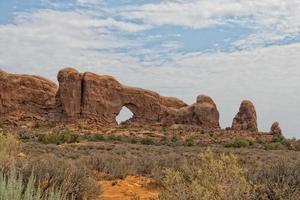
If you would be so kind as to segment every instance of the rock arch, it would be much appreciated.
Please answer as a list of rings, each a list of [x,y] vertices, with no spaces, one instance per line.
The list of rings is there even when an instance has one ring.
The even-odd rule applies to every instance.
[[[133,113],[133,117],[129,121],[132,123],[152,125],[163,125],[170,126],[174,124],[184,124],[200,126],[204,128],[219,129],[219,114],[216,105],[210,97],[202,95],[198,97],[196,103],[189,105],[178,99],[173,97],[164,97],[153,91],[123,85],[114,78],[106,75],[99,75],[89,72],[81,73],[74,69],[70,68],[66,68],[59,71],[58,78],[59,85],[58,87],[52,82],[40,77],[24,75],[13,75],[0,71],[0,87],[1,91],[0,98],[0,123],[4,119],[10,119],[20,121],[27,114],[26,118],[34,117],[36,119],[46,121],[53,121],[76,124],[89,122],[85,124],[95,124],[103,126],[117,125],[116,117],[124,105]],[[26,102],[25,106],[22,102]],[[21,112],[25,115],[20,115]]]
[[[121,125],[119,124],[129,123],[132,118],[134,117],[134,113],[131,111],[132,110],[127,107],[129,106],[124,105],[121,109],[119,113],[116,116],[116,120],[117,124],[118,124]]]

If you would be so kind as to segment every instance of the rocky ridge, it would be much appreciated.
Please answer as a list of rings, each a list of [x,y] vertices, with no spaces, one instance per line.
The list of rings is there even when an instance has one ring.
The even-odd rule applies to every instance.
[[[199,95],[194,104],[188,105],[184,102],[174,97],[164,97],[155,92],[139,88],[131,87],[123,85],[114,78],[106,75],[98,75],[90,72],[80,73],[76,70],[72,68],[66,68],[59,71],[57,78],[59,83],[58,86],[51,81],[41,77],[35,76],[10,74],[0,70],[0,124],[10,126],[18,126],[24,124],[29,126],[35,123],[45,123],[49,122],[69,124],[87,124],[90,126],[113,126],[117,125],[116,118],[124,105],[133,113],[133,117],[125,123],[131,124],[161,126],[165,126],[169,127],[176,124],[197,126],[207,129],[220,129],[219,118],[219,112],[215,103],[210,96],[203,95]],[[233,120],[231,129],[258,132],[256,112],[253,103],[249,101],[243,101],[237,114]]]

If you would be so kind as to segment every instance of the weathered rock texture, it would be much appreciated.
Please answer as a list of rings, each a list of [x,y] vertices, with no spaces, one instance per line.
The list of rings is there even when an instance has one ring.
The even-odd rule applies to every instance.
[[[116,118],[124,105],[133,112],[133,117],[126,123],[161,125],[170,126],[174,124],[179,124],[196,125],[207,128],[220,128],[219,123],[219,114],[216,105],[210,97],[202,95],[197,98],[197,102],[189,106],[179,99],[172,97],[164,97],[152,91],[122,85],[111,76],[99,75],[88,72],[84,73],[80,73],[74,69],[70,68],[66,68],[58,72],[59,88],[52,82],[43,78],[35,76],[8,74],[0,70],[0,123],[5,123],[18,125],[19,122],[34,121],[54,121],[66,123],[79,123],[85,121],[92,124],[103,125],[117,125]]]
[[[219,121],[219,113],[217,109],[216,105],[210,97],[203,95],[201,95],[197,97],[197,102],[189,106],[186,106],[179,109],[173,109],[167,110],[162,118],[162,121],[164,125],[169,126],[175,124],[185,124],[196,125],[209,129],[216,129],[220,128]]]
[[[81,115],[82,84],[82,75],[77,71],[71,68],[67,68],[59,72],[57,77],[59,84],[59,89],[57,93],[57,102],[62,108],[62,113],[66,116],[64,117],[75,118]]]
[[[276,135],[282,135],[282,129],[280,127],[279,122],[274,122],[271,127],[270,132],[271,134]]]
[[[56,84],[50,81],[43,78],[37,76],[19,75],[10,74],[0,71],[0,122],[3,123],[18,125],[19,122],[31,122],[37,120],[46,120],[53,107],[55,103],[55,96],[57,88]]]
[[[244,100],[241,104],[239,110],[239,111],[233,120],[232,127],[233,130],[239,130],[237,131],[244,130],[256,132],[258,131],[257,124],[257,120],[256,111],[254,106],[252,102],[247,100]]]

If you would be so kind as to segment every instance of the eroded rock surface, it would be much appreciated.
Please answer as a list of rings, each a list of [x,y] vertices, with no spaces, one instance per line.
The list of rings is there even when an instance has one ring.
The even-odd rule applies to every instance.
[[[282,130],[279,124],[279,122],[274,122],[271,127],[270,132],[271,134],[276,135],[282,135]]]
[[[74,118],[80,116],[81,110],[82,87],[82,76],[79,72],[74,69],[70,68],[66,68],[66,69],[59,71],[57,78],[59,83],[59,89],[57,93],[57,99],[58,105],[62,106],[62,114],[66,115],[66,117]]]
[[[48,80],[38,76],[20,75],[10,74],[0,71],[0,122],[6,124],[18,125],[21,122],[33,122],[37,120],[43,121],[47,119],[50,112],[55,103],[55,97],[57,90],[56,84]]]
[[[256,132],[258,131],[257,124],[257,120],[256,111],[254,106],[252,102],[247,100],[244,100],[241,104],[238,112],[233,120],[232,127],[233,130],[239,130],[237,131],[244,130]]]
[[[0,70],[0,123],[15,124],[28,121],[50,121],[66,123],[79,124],[86,121],[90,126],[97,125],[104,126],[117,125],[116,118],[124,105],[133,113],[133,117],[126,122],[130,124],[147,125],[156,125],[171,126],[175,124],[198,126],[209,129],[219,129],[219,113],[216,105],[212,99],[208,96],[202,95],[198,96],[194,104],[188,105],[179,99],[172,97],[164,97],[155,92],[139,88],[136,88],[123,85],[111,76],[99,75],[89,72],[81,73],[71,68],[66,68],[59,71],[58,76],[59,87],[54,83],[46,79],[36,76],[9,74]],[[233,120],[232,130],[244,130],[257,131],[256,113],[253,104],[249,101],[243,101],[240,108],[239,112]]]
[[[95,73],[85,72],[81,77],[81,99],[76,102],[81,102],[81,112],[80,117],[84,119],[88,119],[105,125],[116,124],[116,117],[124,106],[131,110],[134,116],[130,120],[131,123],[144,123],[151,124],[160,122],[160,116],[163,111],[169,108],[178,108],[188,106],[180,100],[175,98],[163,97],[156,93],[151,91],[122,85],[117,80],[110,76],[93,74]],[[66,86],[66,88],[74,88],[73,82],[69,82],[70,86]],[[62,71],[68,72],[69,68]]]
[[[204,128],[213,129],[218,129],[220,128],[219,121],[219,113],[216,105],[212,99],[209,96],[201,95],[197,97],[197,99],[196,103],[192,104],[193,105],[183,107],[179,109],[173,109],[167,110],[162,118],[163,124],[167,126],[169,126],[175,124],[183,124],[196,125],[200,126]]]

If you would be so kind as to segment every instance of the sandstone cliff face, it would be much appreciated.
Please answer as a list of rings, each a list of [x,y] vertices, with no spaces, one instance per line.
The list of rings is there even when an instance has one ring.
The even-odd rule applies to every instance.
[[[16,125],[22,122],[51,121],[78,124],[82,122],[88,122],[91,126],[95,125],[106,126],[117,125],[116,118],[124,105],[133,112],[133,116],[127,123],[133,123],[143,125],[156,125],[171,126],[175,124],[194,125],[209,129],[219,129],[219,113],[216,105],[212,99],[208,96],[202,95],[198,96],[194,104],[188,105],[179,99],[172,97],[164,97],[155,92],[143,89],[125,86],[112,77],[104,75],[98,75],[90,72],[80,73],[74,69],[70,68],[66,68],[58,72],[59,88],[53,82],[37,76],[19,75],[9,74],[0,70],[0,123],[4,123]],[[239,111],[233,121],[232,129],[237,130],[242,130],[257,131],[256,112],[253,104],[249,101],[243,101]]]
[[[169,108],[179,108],[187,105],[183,102],[175,98],[163,97],[154,92],[138,88],[124,86],[112,77],[110,76],[99,75],[88,72],[81,74],[73,69],[67,68],[60,71],[58,77],[59,83],[59,91],[57,97],[57,102],[60,102],[63,111],[70,120],[75,117],[91,120],[104,125],[116,124],[116,117],[124,105],[133,112],[133,118],[129,121],[137,123],[146,123],[150,124],[155,123],[159,123],[161,113]]]
[[[201,95],[197,97],[197,102],[189,106],[186,106],[179,109],[173,109],[167,110],[162,118],[162,121],[164,125],[169,126],[175,124],[183,124],[196,125],[209,129],[218,129],[220,128],[219,121],[219,113],[215,103],[214,102],[210,97],[203,95]]]
[[[119,108],[122,103],[121,98],[120,92],[122,91],[122,87],[120,83],[116,81],[113,77],[107,76],[101,76],[88,72],[83,74],[82,86],[82,105],[81,103],[82,115],[80,115],[84,118],[92,119],[100,123],[107,124],[115,124],[115,118],[121,109]]]
[[[0,122],[9,124],[18,125],[19,122],[25,121],[46,120],[48,116],[50,110],[55,103],[55,95],[57,90],[57,86],[52,82],[43,78],[37,76],[19,75],[10,74],[0,71]]]
[[[256,111],[254,106],[252,102],[247,100],[244,100],[241,104],[239,110],[239,111],[233,120],[232,127],[233,130],[244,130],[256,132],[258,131],[257,124],[257,120]]]
[[[75,118],[80,116],[81,112],[81,108],[82,86],[82,75],[77,71],[71,68],[67,68],[59,72],[57,77],[59,84],[59,89],[56,96],[57,102],[62,108],[62,114],[69,118]]]

